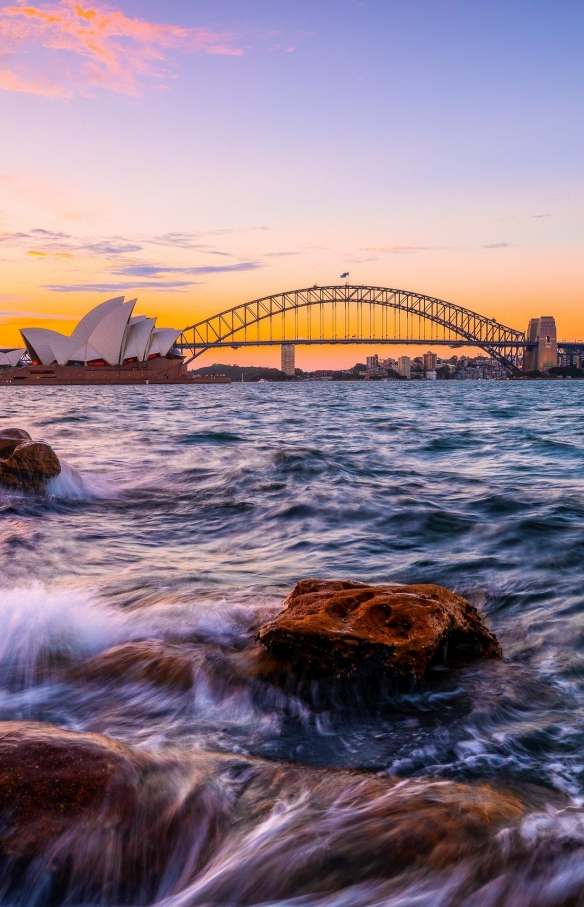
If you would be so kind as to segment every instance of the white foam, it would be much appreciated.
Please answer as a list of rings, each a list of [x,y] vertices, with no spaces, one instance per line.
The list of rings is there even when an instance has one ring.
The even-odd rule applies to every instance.
[[[126,609],[102,601],[90,590],[48,588],[39,583],[0,590],[0,676],[4,682],[28,685],[37,682],[45,667],[54,659],[75,660],[89,657],[121,643],[143,639],[199,639],[220,644],[240,642],[245,636],[255,608],[236,605],[222,609],[214,602],[160,604],[134,609]]]
[[[47,482],[46,490],[48,494],[59,499],[72,500],[86,500],[106,497],[106,492],[97,479],[83,475],[74,467],[61,459],[61,473]]]
[[[51,657],[85,657],[103,650],[128,637],[128,622],[124,614],[96,601],[81,591],[63,590],[48,590],[39,583],[29,586],[3,590],[0,599],[0,624],[2,628],[0,639],[0,670],[5,680],[33,682],[44,663]]]

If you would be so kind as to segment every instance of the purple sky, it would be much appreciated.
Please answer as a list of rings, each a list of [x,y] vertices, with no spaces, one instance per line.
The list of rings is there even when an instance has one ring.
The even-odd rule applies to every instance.
[[[524,329],[529,316],[555,313],[561,336],[584,336],[581,309],[583,220],[582,205],[584,60],[581,49],[584,5],[572,2],[396,2],[340,0],[137,1],[109,4],[53,0],[0,6],[0,274],[1,344],[14,341],[17,325],[74,319],[116,287],[139,294],[142,308],[179,327],[226,306],[279,290],[336,281],[348,269],[353,282],[403,287],[447,298]],[[355,354],[339,350],[318,354],[339,361]]]

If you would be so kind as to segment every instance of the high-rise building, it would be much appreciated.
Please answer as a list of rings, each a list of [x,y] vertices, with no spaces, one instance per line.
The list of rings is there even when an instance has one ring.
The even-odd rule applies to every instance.
[[[410,378],[411,372],[411,361],[410,357],[406,356],[402,356],[398,358],[398,374],[403,377]]]
[[[557,344],[557,337],[555,321],[552,316],[543,316],[530,319],[526,334],[526,339],[537,345],[530,349],[526,349],[524,353],[523,368],[526,372],[535,370],[544,371],[556,366],[558,361]]]
[[[435,371],[437,367],[437,355],[429,351],[423,354],[423,365],[425,371]]]
[[[378,355],[374,353],[374,355],[366,357],[366,366],[368,371],[373,371],[379,367],[379,362]]]
[[[281,371],[290,376],[295,376],[295,345],[287,343],[281,345]]]

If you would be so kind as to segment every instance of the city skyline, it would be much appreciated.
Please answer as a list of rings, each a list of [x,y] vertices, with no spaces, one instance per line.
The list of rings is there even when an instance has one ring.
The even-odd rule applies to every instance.
[[[0,347],[15,344],[22,324],[69,332],[84,312],[107,296],[139,294],[143,311],[158,314],[160,325],[182,327],[230,306],[281,290],[337,282],[347,270],[353,283],[398,287],[447,299],[524,331],[530,318],[552,312],[564,340],[584,336],[581,314],[582,179],[580,103],[582,62],[578,44],[584,13],[577,3],[489,4],[488,10],[462,4],[347,2],[314,5],[304,2],[197,3],[119,2],[108,4],[56,0],[0,5],[0,103],[4,122],[10,123],[0,160]],[[297,360],[304,367],[352,364],[355,350],[298,348]],[[232,360],[277,363],[279,351],[234,352]]]

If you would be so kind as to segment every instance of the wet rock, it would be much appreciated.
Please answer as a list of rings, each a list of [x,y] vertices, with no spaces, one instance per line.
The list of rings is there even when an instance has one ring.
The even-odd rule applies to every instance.
[[[13,489],[31,492],[38,492],[43,490],[48,480],[60,474],[61,470],[61,465],[57,456],[50,445],[42,441],[33,441],[27,433],[19,429],[6,429],[0,437],[0,484]]]
[[[117,904],[126,902],[144,903],[152,899],[169,873],[175,881],[181,870],[195,873],[207,859],[222,829],[222,804],[213,793],[211,778],[214,758],[158,759],[97,734],[71,732],[42,724],[0,723],[0,887],[11,902],[36,891],[35,903],[46,904],[95,902]]]
[[[246,786],[239,797],[235,825],[179,903],[212,907],[250,907],[263,904],[344,905],[348,907],[374,907],[381,904],[456,907],[575,907],[582,904],[582,865],[584,850],[581,820],[567,796],[563,811],[549,802],[556,796],[540,788],[535,797],[538,813],[534,814],[522,795],[485,785],[419,778],[398,781],[389,777],[370,777],[358,772],[328,771],[265,764],[236,768]]]
[[[476,609],[463,598],[437,585],[406,585],[374,586],[348,581],[323,581],[310,579],[299,581],[284,603],[286,609],[259,630],[258,638],[267,653],[259,668],[266,678],[278,681],[291,673],[297,677],[316,680],[322,679],[346,681],[386,680],[394,690],[408,689],[417,681],[426,678],[431,668],[440,665],[450,666],[480,658],[501,658],[500,644],[482,623]]]
[[[375,885],[417,873],[442,872],[462,868],[475,876],[492,877],[501,871],[505,856],[496,837],[501,830],[517,823],[525,814],[525,807],[517,797],[486,785],[476,786],[419,779],[397,783],[395,779],[367,777],[359,773],[328,771],[252,762],[246,767],[236,767],[245,782],[236,807],[237,822],[218,850],[209,869],[203,871],[189,892],[189,903],[220,907],[226,904],[242,906],[282,902],[292,898],[330,895],[361,884]],[[356,904],[365,902],[348,897],[345,903]]]
[[[193,686],[193,653],[189,647],[162,643],[158,641],[141,641],[122,644],[108,650],[69,669],[67,673],[70,679],[94,681],[122,680],[132,682],[145,682],[187,690]]]
[[[324,770],[218,754],[193,753],[189,747],[166,757],[136,750],[97,734],[71,732],[40,724],[0,723],[0,886],[4,902],[49,907],[64,904],[145,904],[179,897],[174,903],[245,907],[310,896],[333,897],[346,889],[348,904],[391,903],[390,893],[406,892],[400,903],[418,902],[407,895],[409,883],[452,878],[453,898],[440,903],[458,904],[490,882],[507,884],[517,866],[532,866],[531,837],[521,833],[522,823],[529,820],[529,805],[522,796],[490,786],[419,778],[401,780],[346,771]],[[572,818],[575,840],[567,855],[581,860],[582,840]],[[378,894],[369,901],[365,887]],[[541,815],[552,822],[552,811]]]
[[[0,457],[5,458],[11,455],[17,446],[23,441],[28,440],[28,441],[32,440],[31,436],[24,430],[16,428],[8,428],[0,431]]]
[[[4,814],[0,829],[0,846],[3,856],[34,857],[79,818],[91,822],[100,812],[106,822],[116,824],[122,819],[116,805],[120,803],[122,814],[135,813],[138,773],[134,761],[123,746],[93,734],[75,734],[48,726],[7,723],[0,725],[0,802]]]

